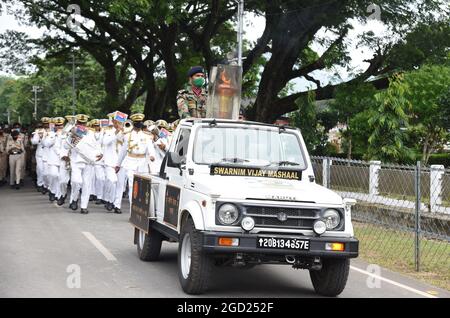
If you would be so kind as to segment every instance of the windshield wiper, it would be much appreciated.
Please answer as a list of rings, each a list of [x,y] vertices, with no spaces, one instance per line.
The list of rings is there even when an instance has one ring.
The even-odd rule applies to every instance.
[[[280,161],[276,162],[271,162],[270,165],[287,166],[299,166],[300,164],[295,162],[287,161]]]
[[[222,162],[227,162],[238,163],[249,162],[249,160],[235,157],[233,158],[223,158],[219,161]]]

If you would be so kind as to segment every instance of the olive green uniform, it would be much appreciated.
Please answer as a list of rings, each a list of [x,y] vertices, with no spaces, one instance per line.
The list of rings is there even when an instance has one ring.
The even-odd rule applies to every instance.
[[[188,84],[184,89],[179,91],[177,97],[177,101],[178,111],[180,119],[191,117],[198,118],[206,118],[206,109],[207,93],[205,89],[202,89],[201,94],[198,96],[193,92],[191,84]]]

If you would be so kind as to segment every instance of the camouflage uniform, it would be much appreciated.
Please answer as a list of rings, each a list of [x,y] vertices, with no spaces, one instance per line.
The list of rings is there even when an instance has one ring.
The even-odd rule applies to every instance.
[[[177,101],[178,111],[180,119],[191,117],[198,118],[206,118],[206,109],[207,93],[205,89],[203,89],[199,97],[193,92],[191,84],[188,84],[184,89],[179,91],[177,97]]]

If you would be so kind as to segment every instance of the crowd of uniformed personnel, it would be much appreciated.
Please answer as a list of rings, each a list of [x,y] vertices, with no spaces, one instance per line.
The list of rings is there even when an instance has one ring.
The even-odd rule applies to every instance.
[[[26,153],[35,147],[36,190],[48,195],[50,202],[56,201],[61,207],[67,200],[70,209],[76,211],[79,207],[82,214],[88,214],[88,205],[91,200],[97,205],[104,205],[107,211],[121,213],[122,198],[128,182],[130,203],[134,173],[158,173],[178,120],[170,124],[163,120],[154,122],[150,120],[144,121],[144,115],[138,113],[130,116],[130,121],[124,123],[116,119],[116,112],[108,115],[108,119],[94,119],[89,121],[89,116],[82,114],[52,118],[44,117],[30,137],[14,129],[8,135],[0,128],[0,177],[3,181],[6,176],[6,165],[9,160],[10,185],[18,190],[24,177]],[[76,145],[81,139],[96,151],[96,156],[93,160]],[[73,132],[76,130],[83,132],[82,137]]]
[[[19,124],[14,124],[12,128],[0,126],[0,186],[5,185],[8,169],[12,188],[19,189],[23,183],[27,166],[34,171],[37,191],[48,195],[51,202],[55,201],[61,206],[68,201],[70,209],[76,211],[79,207],[82,214],[87,214],[89,201],[95,201],[95,205],[104,205],[107,211],[120,213],[123,195],[128,185],[128,195],[131,203],[133,177],[134,173],[158,173],[173,133],[179,120],[169,124],[165,120],[144,121],[144,115],[139,113],[129,116],[133,126],[129,129],[118,114],[127,115],[119,112],[108,114],[108,119],[94,119],[89,122],[89,116],[83,114],[55,118],[43,117],[35,130],[30,134]],[[207,93],[205,87],[205,73],[202,67],[194,66],[187,72],[188,82],[185,88],[178,92],[177,101],[178,111],[180,119],[190,117],[205,117]],[[82,139],[97,155],[94,160],[75,146]],[[65,129],[68,122],[74,123],[70,130]],[[73,131],[83,132],[81,136]]]

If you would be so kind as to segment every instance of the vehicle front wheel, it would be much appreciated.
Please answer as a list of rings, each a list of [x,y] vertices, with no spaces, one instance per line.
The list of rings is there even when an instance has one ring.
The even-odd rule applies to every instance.
[[[207,290],[207,286],[212,268],[212,260],[210,256],[202,251],[202,236],[195,228],[194,224],[191,218],[188,218],[181,231],[178,252],[178,275],[183,291],[189,294],[202,294]]]
[[[321,295],[326,296],[333,297],[339,295],[344,289],[346,285],[349,273],[350,263],[350,259],[323,259],[322,269],[318,271],[310,270],[310,277],[314,288],[316,292]]]
[[[137,251],[140,259],[144,261],[154,261],[158,260],[160,253],[163,236],[160,233],[153,229],[149,230],[148,234],[141,230],[136,228],[137,234]]]

